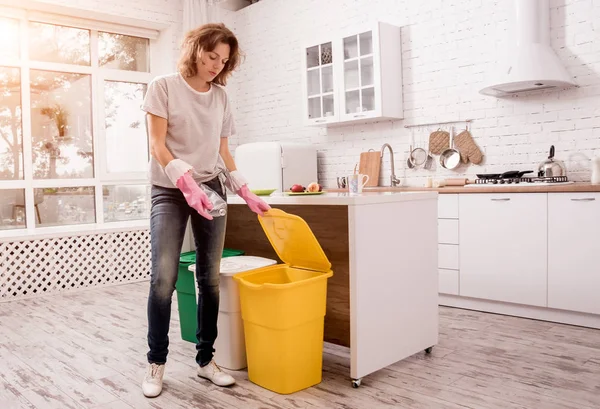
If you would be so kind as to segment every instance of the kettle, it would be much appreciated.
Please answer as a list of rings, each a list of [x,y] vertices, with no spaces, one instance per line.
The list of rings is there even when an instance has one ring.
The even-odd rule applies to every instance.
[[[538,177],[549,177],[566,176],[566,168],[563,162],[559,160],[554,160],[555,148],[553,144],[550,149],[549,155],[547,159],[540,163],[538,167]]]

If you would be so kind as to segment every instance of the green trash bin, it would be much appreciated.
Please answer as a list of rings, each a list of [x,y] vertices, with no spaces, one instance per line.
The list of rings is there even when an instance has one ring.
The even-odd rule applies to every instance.
[[[196,282],[194,273],[188,270],[188,267],[196,262],[196,255],[195,251],[181,253],[178,271],[178,278],[176,284],[177,297],[180,322],[180,328],[182,339],[196,344],[197,319],[196,316],[197,307],[196,290]],[[231,249],[223,249],[222,258],[244,255],[244,251]]]

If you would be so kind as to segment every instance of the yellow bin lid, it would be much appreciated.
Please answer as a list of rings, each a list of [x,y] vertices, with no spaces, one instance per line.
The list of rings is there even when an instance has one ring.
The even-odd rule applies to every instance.
[[[282,261],[294,267],[323,272],[328,272],[331,268],[331,264],[309,226],[303,219],[298,216],[287,213],[280,209],[272,208],[263,216],[258,217],[260,223],[274,249]]]

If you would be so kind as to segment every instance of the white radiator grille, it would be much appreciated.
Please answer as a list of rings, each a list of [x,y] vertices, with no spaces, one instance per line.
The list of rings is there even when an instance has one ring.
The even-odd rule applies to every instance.
[[[27,241],[8,242],[0,243],[0,301],[4,301],[75,290],[85,288],[146,280],[150,274],[150,230],[129,231],[89,235],[52,238]]]

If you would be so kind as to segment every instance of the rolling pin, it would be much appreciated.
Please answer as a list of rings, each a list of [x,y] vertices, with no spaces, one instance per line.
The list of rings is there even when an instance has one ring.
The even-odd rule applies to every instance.
[[[464,186],[468,184],[469,184],[469,182],[468,178],[448,178],[450,179],[445,179],[440,181],[439,183],[439,187],[450,186]]]

